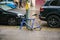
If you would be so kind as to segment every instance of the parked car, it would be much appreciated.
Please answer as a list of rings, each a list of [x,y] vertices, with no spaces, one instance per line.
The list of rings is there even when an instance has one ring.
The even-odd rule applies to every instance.
[[[16,12],[16,9],[12,9],[11,7],[4,5],[0,5],[0,23],[3,23],[11,25],[15,25],[20,24],[20,23],[22,19],[23,17],[24,19],[24,15],[26,15],[18,10]]]
[[[17,4],[12,1],[3,1],[1,2],[0,3],[0,4],[4,4],[12,8],[16,8],[17,6]]]
[[[47,1],[44,5],[45,6],[40,7],[40,13],[39,18],[44,21],[47,21],[47,23],[49,27],[59,27],[60,25],[60,0],[49,0],[51,1]]]

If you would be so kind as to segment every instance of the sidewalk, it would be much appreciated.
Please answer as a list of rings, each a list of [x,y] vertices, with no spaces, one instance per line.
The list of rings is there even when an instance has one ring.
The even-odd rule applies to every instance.
[[[11,29],[13,30],[9,29],[3,29],[5,30],[1,30],[0,33],[0,40],[60,40],[60,32],[52,31],[54,32],[48,31],[31,31],[21,30],[17,30]]]

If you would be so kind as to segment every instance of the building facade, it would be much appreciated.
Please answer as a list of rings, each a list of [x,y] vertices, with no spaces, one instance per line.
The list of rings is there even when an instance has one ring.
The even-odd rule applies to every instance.
[[[41,6],[44,5],[45,1],[46,0],[36,0],[36,4],[37,6]]]

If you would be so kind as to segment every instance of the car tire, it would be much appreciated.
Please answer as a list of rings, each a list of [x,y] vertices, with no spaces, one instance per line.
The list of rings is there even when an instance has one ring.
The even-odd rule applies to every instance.
[[[53,15],[51,15],[47,17],[47,23],[49,27],[53,27],[54,28],[55,27],[59,27],[60,25],[60,20],[59,16]]]
[[[8,21],[8,25],[14,26],[17,25],[17,22],[15,18],[9,18]]]

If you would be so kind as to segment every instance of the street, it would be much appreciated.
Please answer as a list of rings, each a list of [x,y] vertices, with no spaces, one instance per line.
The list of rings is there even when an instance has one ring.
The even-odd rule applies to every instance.
[[[45,4],[45,1],[44,0],[42,1],[42,0],[37,0],[35,1],[35,0],[31,0],[31,5],[30,2],[29,2],[30,0],[27,0],[25,1],[25,0],[24,0],[24,3],[21,2],[21,0],[19,0],[19,2],[17,2],[18,3],[18,6],[16,6],[17,4],[15,4],[16,2],[14,3],[15,6],[18,8],[14,8],[14,9],[10,10],[11,7],[6,7],[6,8],[4,8],[4,5],[6,6],[5,4],[8,4],[8,3],[5,3],[3,6],[1,5],[0,9],[1,9],[0,12],[1,14],[0,15],[1,18],[0,18],[1,21],[0,22],[1,23],[0,25],[0,40],[60,40],[60,27],[59,28],[52,28],[48,26],[47,22],[51,19],[49,19],[47,18],[49,16],[45,17],[45,15],[42,16],[42,17],[45,17],[47,19],[47,22],[46,21],[43,21],[39,19],[39,15],[41,15],[41,10],[42,10],[42,12],[44,12],[44,14],[46,13],[44,11],[46,10],[44,8],[42,8],[42,5],[44,5]],[[30,21],[27,21],[25,20],[27,22],[28,26],[27,25],[25,26],[26,25],[22,26],[22,28],[20,29],[21,25],[17,25],[18,21],[19,23],[23,24],[21,23],[22,21],[20,21],[20,19],[25,18],[23,15],[25,15],[26,14],[27,17],[26,17],[26,19],[30,20]],[[52,27],[57,24],[57,23],[55,22],[56,20],[54,20],[55,19],[60,17],[54,16],[53,14],[52,18],[50,17],[52,19],[53,18],[53,20],[50,21],[49,23],[52,21],[52,25],[53,25]],[[8,24],[13,24],[14,25],[15,24],[15,26],[11,26],[11,25],[5,25],[5,24],[1,24],[5,22],[5,19],[6,19],[6,21]],[[34,25],[32,26],[33,27],[33,30],[28,30],[26,27],[27,26],[28,28],[30,28],[30,25]],[[34,24],[32,22],[30,19],[36,19],[34,20]],[[21,7],[20,8],[18,7],[20,5],[20,6],[24,6],[24,7],[21,8]],[[60,20],[59,19],[57,19],[57,22],[60,22]],[[49,7],[51,4],[49,4]],[[40,30],[40,27],[41,27],[41,30]],[[37,25],[38,27],[36,28]],[[8,0],[6,0],[8,2]],[[53,2],[52,4],[54,4]],[[51,11],[54,9],[55,10],[54,8]],[[8,8],[9,10],[7,10]],[[49,10],[47,10],[48,12]],[[12,5],[14,7],[14,6]],[[48,7],[50,9],[50,8]],[[4,9],[6,9],[4,10]],[[19,14],[19,13],[21,13]],[[10,16],[10,15],[12,15]],[[7,16],[5,17],[5,16]],[[21,17],[23,17],[21,18]],[[55,24],[53,25],[53,24]],[[27,2],[26,1],[27,1]],[[54,1],[55,2],[55,1]],[[26,3],[25,2],[26,2]],[[51,3],[51,2],[50,2]],[[9,3],[10,4],[10,3]],[[58,3],[59,4],[59,3]],[[20,4],[21,4],[21,5]],[[27,6],[26,5],[27,5]],[[47,6],[47,5],[46,6]],[[26,6],[26,7],[25,6]],[[30,7],[31,6],[31,7]],[[3,10],[2,9],[3,9]],[[2,10],[2,11],[1,10]],[[6,10],[7,10],[7,11]],[[26,13],[27,13],[27,14]],[[18,19],[19,19],[19,20]],[[58,23],[59,24],[59,23]]]
[[[37,31],[35,30],[31,31],[23,29],[22,28],[20,31],[19,26],[12,26],[0,25],[0,40],[60,40],[60,28],[49,28],[46,23],[46,22],[41,21],[41,24],[40,24],[42,27],[41,31]]]
[[[52,28],[48,27],[46,22],[45,21],[41,21],[40,19],[40,26],[43,28],[39,31],[37,28],[35,31],[35,29],[32,31],[25,29],[26,28],[19,29],[20,26],[12,26],[4,25],[0,25],[0,40],[60,40],[60,28]],[[25,13],[25,10],[21,11],[23,10],[19,10],[24,13]],[[40,12],[35,12],[38,13]],[[32,10],[32,12],[33,12],[33,11]]]

